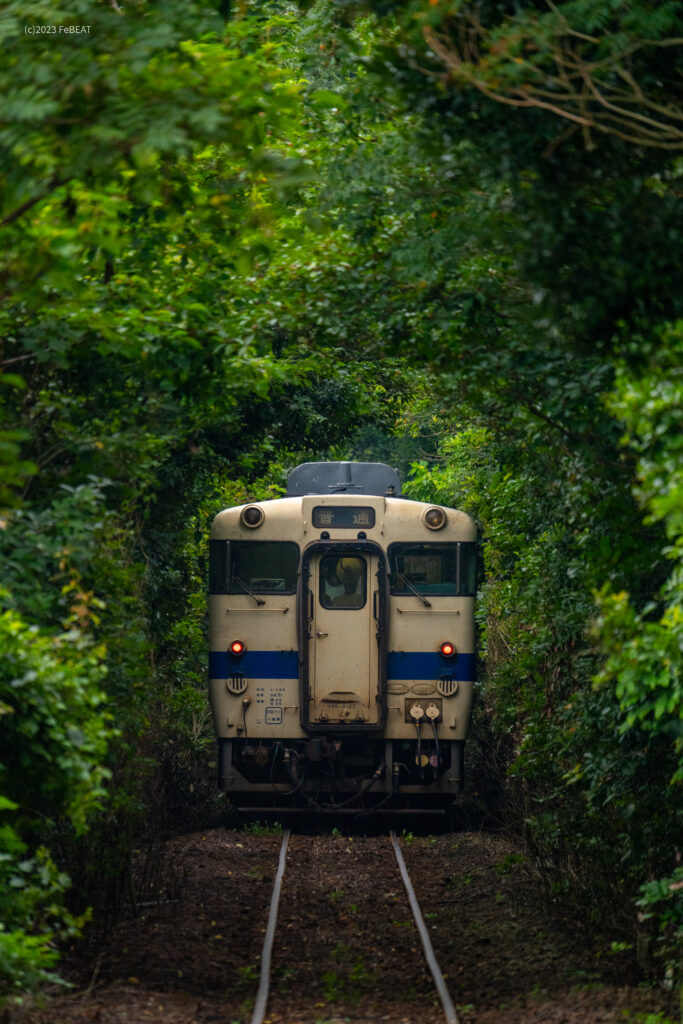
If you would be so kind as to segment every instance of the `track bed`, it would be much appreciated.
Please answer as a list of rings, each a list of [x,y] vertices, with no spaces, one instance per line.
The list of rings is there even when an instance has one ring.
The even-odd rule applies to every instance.
[[[214,830],[169,842],[152,885],[138,895],[138,916],[118,923],[99,952],[80,951],[69,967],[76,991],[55,998],[42,1010],[32,1004],[9,1019],[40,1024],[141,1024],[249,1024],[258,982],[259,962],[282,836]],[[463,833],[428,837],[401,836],[401,845],[435,951],[462,1024],[541,1024],[550,1020],[574,1024],[623,1024],[625,1009],[634,1014],[666,1010],[666,994],[616,986],[618,967],[613,957],[598,957],[566,923],[548,921],[535,880],[517,850],[493,836]],[[273,955],[271,991],[266,1019],[274,1024],[380,1024],[436,1024],[444,1019],[387,836],[299,835],[291,836]]]

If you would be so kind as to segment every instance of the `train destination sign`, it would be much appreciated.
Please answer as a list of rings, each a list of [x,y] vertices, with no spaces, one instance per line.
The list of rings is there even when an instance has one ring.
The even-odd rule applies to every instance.
[[[316,528],[346,528],[351,529],[372,528],[375,524],[375,511],[372,507],[352,506],[318,506],[313,508],[312,519],[312,525]]]

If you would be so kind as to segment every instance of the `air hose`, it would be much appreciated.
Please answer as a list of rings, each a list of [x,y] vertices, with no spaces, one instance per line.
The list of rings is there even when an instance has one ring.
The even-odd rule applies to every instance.
[[[383,774],[384,770],[384,763],[379,764],[372,777],[364,781],[359,788],[359,790],[348,799],[339,803],[335,803],[332,801],[328,803],[322,803],[324,807],[330,809],[340,809],[350,805],[367,793]]]
[[[399,782],[399,764],[394,762],[392,774],[392,789],[385,795],[381,801],[371,808],[357,812],[354,817],[358,817],[369,816],[388,804],[398,790]]]
[[[435,744],[436,748],[436,753],[439,765],[441,764],[441,756],[440,747],[436,725],[436,721],[433,719],[431,719],[431,723],[434,735]]]

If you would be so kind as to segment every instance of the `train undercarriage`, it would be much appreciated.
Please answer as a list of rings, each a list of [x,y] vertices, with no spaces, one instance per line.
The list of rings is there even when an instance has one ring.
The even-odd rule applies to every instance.
[[[368,736],[331,735],[301,739],[251,743],[245,740],[220,739],[219,744],[219,787],[229,795],[236,806],[300,807],[320,811],[370,814],[383,808],[412,810],[448,806],[462,790],[464,779],[464,742],[429,740],[420,736],[412,740],[375,738]]]

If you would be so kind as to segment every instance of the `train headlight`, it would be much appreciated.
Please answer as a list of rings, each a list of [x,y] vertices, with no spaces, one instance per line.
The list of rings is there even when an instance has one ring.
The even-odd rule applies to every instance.
[[[244,525],[250,528],[257,528],[263,523],[265,516],[263,509],[255,505],[251,505],[243,508],[241,515],[241,520]]]
[[[232,655],[236,656],[240,656],[244,654],[246,650],[246,644],[240,640],[235,640],[230,643],[229,647],[229,651]]]
[[[432,507],[427,509],[423,515],[423,520],[425,524],[429,529],[436,530],[442,529],[446,523],[447,519],[446,513],[442,508]]]
[[[439,652],[442,656],[446,658],[450,658],[454,656],[456,652],[456,646],[451,642],[444,642],[440,645]]]

